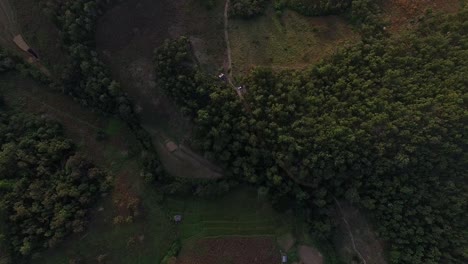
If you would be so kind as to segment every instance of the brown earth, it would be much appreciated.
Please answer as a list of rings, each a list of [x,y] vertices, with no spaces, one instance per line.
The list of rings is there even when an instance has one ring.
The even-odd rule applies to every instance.
[[[322,264],[323,262],[323,258],[321,254],[316,248],[308,246],[303,245],[298,248],[299,255],[301,260],[301,263],[306,264]]]
[[[195,241],[190,246],[184,246],[177,260],[176,264],[243,264],[247,263],[252,264],[269,264],[280,263],[281,259],[279,251],[273,238],[265,237],[225,237],[221,238],[208,238]]]

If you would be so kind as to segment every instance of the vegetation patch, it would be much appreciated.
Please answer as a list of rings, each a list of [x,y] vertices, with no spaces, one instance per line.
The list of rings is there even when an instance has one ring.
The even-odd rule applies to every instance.
[[[250,18],[258,15],[263,13],[265,10],[270,0],[231,0],[231,3],[229,11],[230,15],[236,17]]]
[[[8,112],[3,112],[0,117],[0,130],[4,136],[1,142],[1,175],[2,197],[0,204],[6,215],[7,231],[5,236],[8,240],[14,257],[24,256],[28,257],[34,252],[41,249],[54,247],[67,235],[73,232],[82,232],[87,222],[87,212],[99,193],[106,191],[109,183],[106,174],[75,153],[71,142],[62,137],[62,132],[58,124],[23,114]]]
[[[186,197],[168,197],[166,204],[167,210],[172,216],[177,215],[182,215],[182,221],[178,224],[178,228],[181,239],[229,236],[276,236],[287,232],[292,229],[292,224],[291,220],[274,211],[270,204],[262,196],[258,196],[258,193],[251,189],[244,189],[240,188],[214,199],[206,198],[186,199]],[[241,204],[237,201],[245,201]]]
[[[279,16],[274,15],[272,10],[269,10],[267,15],[263,16],[251,21],[237,20],[230,20],[230,30],[229,30],[231,42],[234,73],[246,73],[252,68],[256,66],[270,67],[278,70],[290,68],[294,69],[303,68],[328,56],[336,52],[339,48],[355,42],[360,38],[352,30],[343,18],[333,16],[317,18],[306,17],[291,11],[285,11]]]
[[[416,31],[397,39],[386,38],[379,23],[369,8],[356,10],[367,16],[357,16],[366,36],[362,43],[337,54],[330,59],[305,71],[285,71],[278,73],[259,68],[242,81],[248,91],[242,103],[228,86],[201,75],[198,67],[190,68],[186,54],[183,65],[175,66],[178,62],[163,56],[164,60],[155,60],[158,69],[175,69],[175,74],[168,76],[161,71],[160,80],[171,80],[170,93],[185,99],[178,103],[190,110],[199,133],[199,145],[242,180],[265,185],[278,203],[292,199],[308,207],[314,213],[308,216],[315,234],[329,236],[332,229],[330,216],[337,197],[352,201],[371,211],[376,220],[380,236],[390,241],[390,263],[454,263],[465,258],[467,239],[462,235],[467,226],[465,222],[466,193],[464,187],[457,187],[466,177],[467,160],[463,153],[468,143],[462,137],[466,112],[464,107],[465,91],[463,75],[467,71],[465,21],[468,13],[466,9],[455,16],[427,16]],[[177,41],[157,51],[166,55],[180,45]],[[184,82],[191,82],[193,89],[185,90]],[[190,98],[189,93],[198,93]]]
[[[346,11],[350,7],[353,0],[275,0],[275,4],[276,8],[280,7],[288,7],[304,15],[311,16],[315,16],[334,15],[342,13]]]

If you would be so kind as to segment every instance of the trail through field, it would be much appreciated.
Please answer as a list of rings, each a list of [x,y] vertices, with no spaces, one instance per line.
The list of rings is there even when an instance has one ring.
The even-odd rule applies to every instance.
[[[9,0],[0,0],[0,23],[2,27],[1,28],[0,36],[2,41],[6,43],[11,41],[15,35],[19,34],[19,28],[17,24],[16,16],[10,3]]]
[[[227,80],[241,100],[244,100],[243,95],[241,91],[237,89],[232,80],[233,78],[233,74],[231,48],[229,37],[229,18],[228,14],[230,4],[230,0],[226,0],[224,10],[224,31],[226,47],[227,61]],[[245,105],[248,110],[248,105],[245,104]]]
[[[340,204],[336,198],[334,197],[335,202],[340,213],[342,217],[343,222],[345,223],[346,229],[351,240],[352,246],[355,253],[359,258],[363,264],[367,264],[366,260],[365,259],[357,248],[356,245],[354,236],[351,230],[351,228],[347,219]]]
[[[20,28],[17,21],[16,14],[9,0],[0,0],[0,23],[1,27],[0,34],[0,46],[12,48],[13,49],[17,47],[12,39],[16,36],[21,36]],[[48,69],[37,60],[31,56],[32,55],[26,52],[21,52],[21,55],[26,62],[29,63],[40,70],[44,74],[48,76],[51,75]],[[21,37],[24,46],[28,46]]]
[[[2,25],[2,35],[8,34],[9,37],[12,37],[18,34],[19,32],[15,13],[8,0],[0,0],[0,22]]]
[[[224,32],[226,45],[227,53],[227,63],[228,67],[227,68],[229,79],[229,81],[231,84],[232,85],[231,79],[233,74],[232,63],[231,50],[229,38],[229,34],[228,30],[229,28],[228,13],[230,2],[230,0],[226,0],[225,4],[224,13]]]

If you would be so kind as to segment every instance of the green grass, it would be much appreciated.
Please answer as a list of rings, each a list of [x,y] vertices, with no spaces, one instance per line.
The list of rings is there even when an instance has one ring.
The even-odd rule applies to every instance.
[[[357,39],[356,35],[342,18],[334,17],[319,17],[313,18],[300,15],[292,11],[286,11],[281,15],[276,15],[274,11],[270,9],[267,14],[251,20],[233,19],[230,20],[230,33],[234,74],[241,72],[245,72],[250,68],[254,66],[264,66],[281,69],[286,68],[299,68],[304,67],[323,58],[331,53],[335,52],[337,45],[343,45],[349,41],[353,41]]]
[[[232,191],[228,195],[214,199],[201,199],[203,198],[191,199],[174,197],[167,199],[166,204],[167,211],[172,215],[178,214],[182,214],[183,220],[178,227],[181,238],[186,239],[194,237],[200,238],[205,237],[232,236],[248,236],[265,235],[274,236],[288,232],[291,228],[292,220],[287,217],[281,215],[272,209],[268,202],[263,199],[257,197],[257,193],[254,189],[246,188],[242,188],[237,190]]]
[[[10,0],[11,5],[15,8],[16,16],[21,32],[20,32],[28,43],[38,54],[43,64],[55,75],[58,76],[63,73],[64,67],[69,61],[68,55],[61,47],[61,40],[59,32],[52,20],[47,14],[42,11],[39,1],[21,0]]]
[[[134,264],[139,263],[157,263],[165,254],[176,237],[175,226],[170,220],[168,216],[158,204],[159,198],[151,193],[147,193],[143,202],[145,218],[134,223],[130,224],[116,225],[112,224],[112,201],[104,201],[102,205],[105,209],[102,213],[98,212],[93,217],[94,221],[87,231],[85,236],[81,235],[81,237],[76,236],[71,238],[59,248],[42,253],[43,257],[34,263],[60,264],[67,263],[72,257],[80,257],[88,263],[94,263],[98,256],[107,254],[106,259],[107,263],[130,263]],[[139,242],[138,237],[142,235],[145,236],[143,242]],[[129,244],[131,237],[137,241],[133,244]]]
[[[116,226],[112,223],[112,202],[108,197],[97,206],[106,208],[103,212],[97,212],[92,216],[94,220],[85,235],[81,235],[72,237],[58,248],[44,253],[35,263],[53,264],[66,263],[73,257],[81,256],[83,260],[92,261],[100,255],[107,254],[106,260],[110,263],[119,263],[132,264],[136,263],[149,264],[157,263],[165,254],[174,240],[180,237],[186,245],[195,239],[206,237],[235,236],[274,236],[288,232],[292,229],[293,220],[287,216],[281,215],[274,211],[266,201],[257,198],[257,193],[253,188],[243,187],[233,191],[222,197],[207,199],[188,197],[169,197],[161,204],[160,197],[155,189],[151,187],[144,190],[142,199],[145,217],[135,223]],[[130,238],[140,235],[145,235],[144,243],[128,246],[127,244]],[[174,214],[183,214],[183,222],[177,225],[170,220]]]
[[[121,131],[125,126],[125,124],[120,120],[116,118],[113,118],[109,120],[106,127],[104,131],[107,135],[112,136],[114,136],[121,132]]]

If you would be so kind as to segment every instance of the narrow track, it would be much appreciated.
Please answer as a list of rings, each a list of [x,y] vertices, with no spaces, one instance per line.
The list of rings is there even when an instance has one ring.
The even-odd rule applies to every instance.
[[[227,67],[227,80],[230,85],[234,90],[238,96],[241,100],[242,101],[244,101],[244,98],[242,92],[238,90],[232,80],[233,80],[233,73],[232,62],[231,47],[229,37],[229,17],[228,13],[230,4],[230,0],[226,0],[225,4],[224,13],[224,31],[226,47],[227,61],[228,66]],[[249,110],[248,104],[244,104],[247,110],[248,109]]]
[[[340,204],[336,198],[334,197],[333,197],[341,215],[344,222],[349,236],[352,243],[353,249],[356,254],[360,259],[363,264],[367,264],[366,260],[365,259],[359,251],[356,246],[354,237],[351,230],[350,226],[342,210],[342,208]]]

